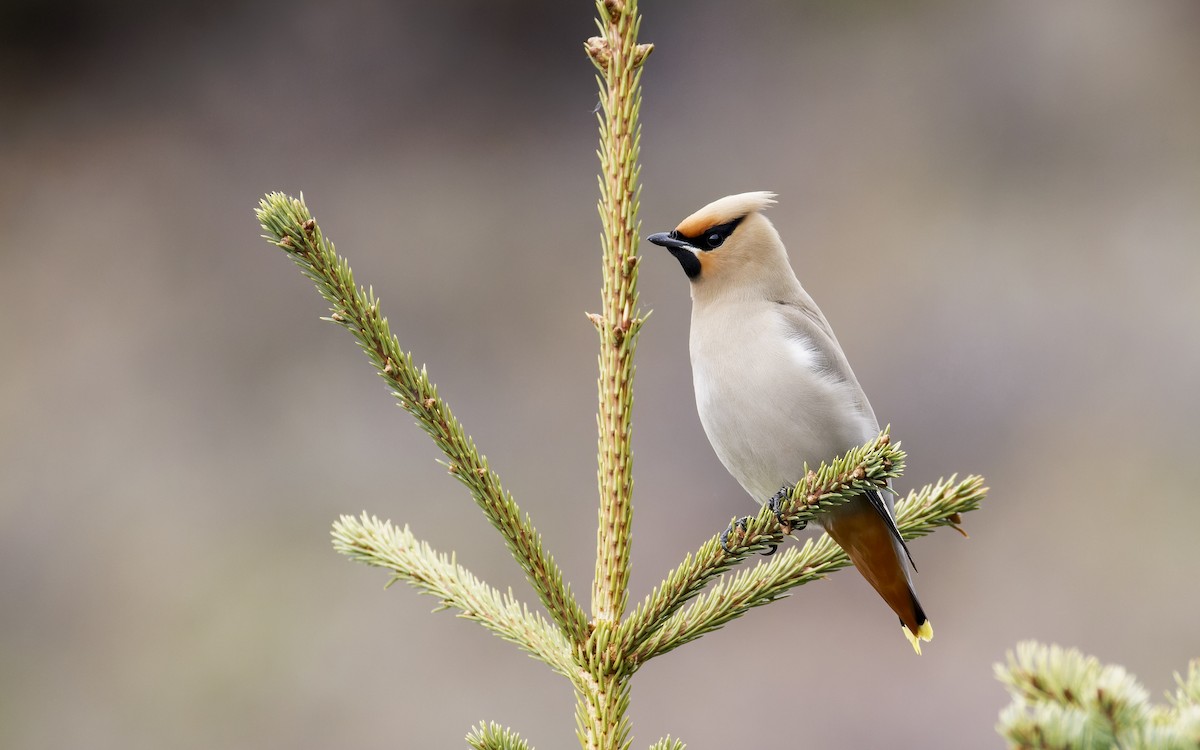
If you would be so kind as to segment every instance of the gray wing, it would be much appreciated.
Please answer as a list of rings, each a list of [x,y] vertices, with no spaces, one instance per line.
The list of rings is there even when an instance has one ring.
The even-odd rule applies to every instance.
[[[813,349],[819,360],[818,365],[823,374],[845,385],[852,394],[859,411],[869,418],[874,430],[878,431],[878,422],[871,406],[828,322],[806,293],[802,299],[776,301],[777,309],[791,331]]]
[[[855,377],[847,359],[828,322],[810,298],[777,302],[780,311],[792,331],[817,353],[820,368],[826,376],[836,379],[843,383],[857,399],[857,406],[863,414],[869,417],[874,429],[878,430],[878,423],[866,395]],[[895,522],[892,509],[879,492],[873,491],[864,495],[870,505],[887,524],[889,531],[905,554],[915,570],[916,566]]]

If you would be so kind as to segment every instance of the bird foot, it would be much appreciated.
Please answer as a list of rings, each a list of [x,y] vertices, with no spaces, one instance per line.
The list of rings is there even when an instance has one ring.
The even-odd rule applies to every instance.
[[[747,523],[753,518],[750,516],[746,516],[731,523],[722,533],[719,538],[720,544],[723,550],[728,554],[734,554],[729,546],[729,539],[735,528],[742,537],[746,533]],[[778,544],[770,544],[768,551],[762,553],[763,556],[770,556],[774,554],[778,548]]]
[[[732,554],[732,551],[728,545],[730,535],[736,530],[744,536],[747,523],[752,517],[746,516],[731,523],[721,534],[719,539],[722,549],[728,554]]]
[[[785,485],[773,496],[767,500],[767,506],[774,514],[784,533],[789,535],[794,531],[802,530],[807,527],[807,522],[802,522],[798,525],[794,526],[784,517],[782,511],[783,503],[790,495],[794,487],[791,485]]]

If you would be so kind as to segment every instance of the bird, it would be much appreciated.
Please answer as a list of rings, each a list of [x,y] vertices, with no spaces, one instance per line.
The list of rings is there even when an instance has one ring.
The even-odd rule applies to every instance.
[[[776,193],[759,191],[726,196],[706,205],[679,223],[674,230],[650,235],[646,240],[671,252],[689,280],[692,303],[689,343],[695,397],[701,424],[720,462],[754,500],[761,504],[804,477],[807,465],[831,460],[879,435],[879,425],[873,410],[825,316],[798,280],[777,230],[763,212],[776,203]],[[896,525],[892,499],[889,493],[870,492],[822,514],[816,521],[846,553],[856,568],[899,617],[904,633],[918,655],[921,642],[932,640],[933,628],[912,587],[912,559]]]

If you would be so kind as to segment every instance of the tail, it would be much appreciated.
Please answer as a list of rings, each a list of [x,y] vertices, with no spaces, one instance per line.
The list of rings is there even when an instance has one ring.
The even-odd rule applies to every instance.
[[[921,653],[920,640],[930,641],[933,636],[932,626],[925,614],[913,590],[905,563],[906,551],[893,535],[891,520],[880,515],[884,511],[863,500],[855,500],[835,510],[822,520],[822,524],[833,539],[847,554],[857,569],[899,617],[906,635],[917,654]]]

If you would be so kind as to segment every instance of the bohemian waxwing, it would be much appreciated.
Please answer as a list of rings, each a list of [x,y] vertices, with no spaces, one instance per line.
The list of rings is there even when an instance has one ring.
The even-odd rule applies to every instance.
[[[874,438],[880,432],[876,417],[828,322],[796,277],[776,229],[761,212],[775,202],[773,192],[752,192],[724,197],[693,213],[670,232],[651,235],[647,240],[666,249],[677,259],[690,281],[692,302],[690,351],[696,400],[701,423],[720,461],[755,501],[762,503],[803,477],[805,463],[816,466]],[[818,521],[901,620],[904,632],[919,655],[920,641],[932,639],[932,628],[912,588],[908,551],[895,525],[891,495],[872,492],[828,512]]]

